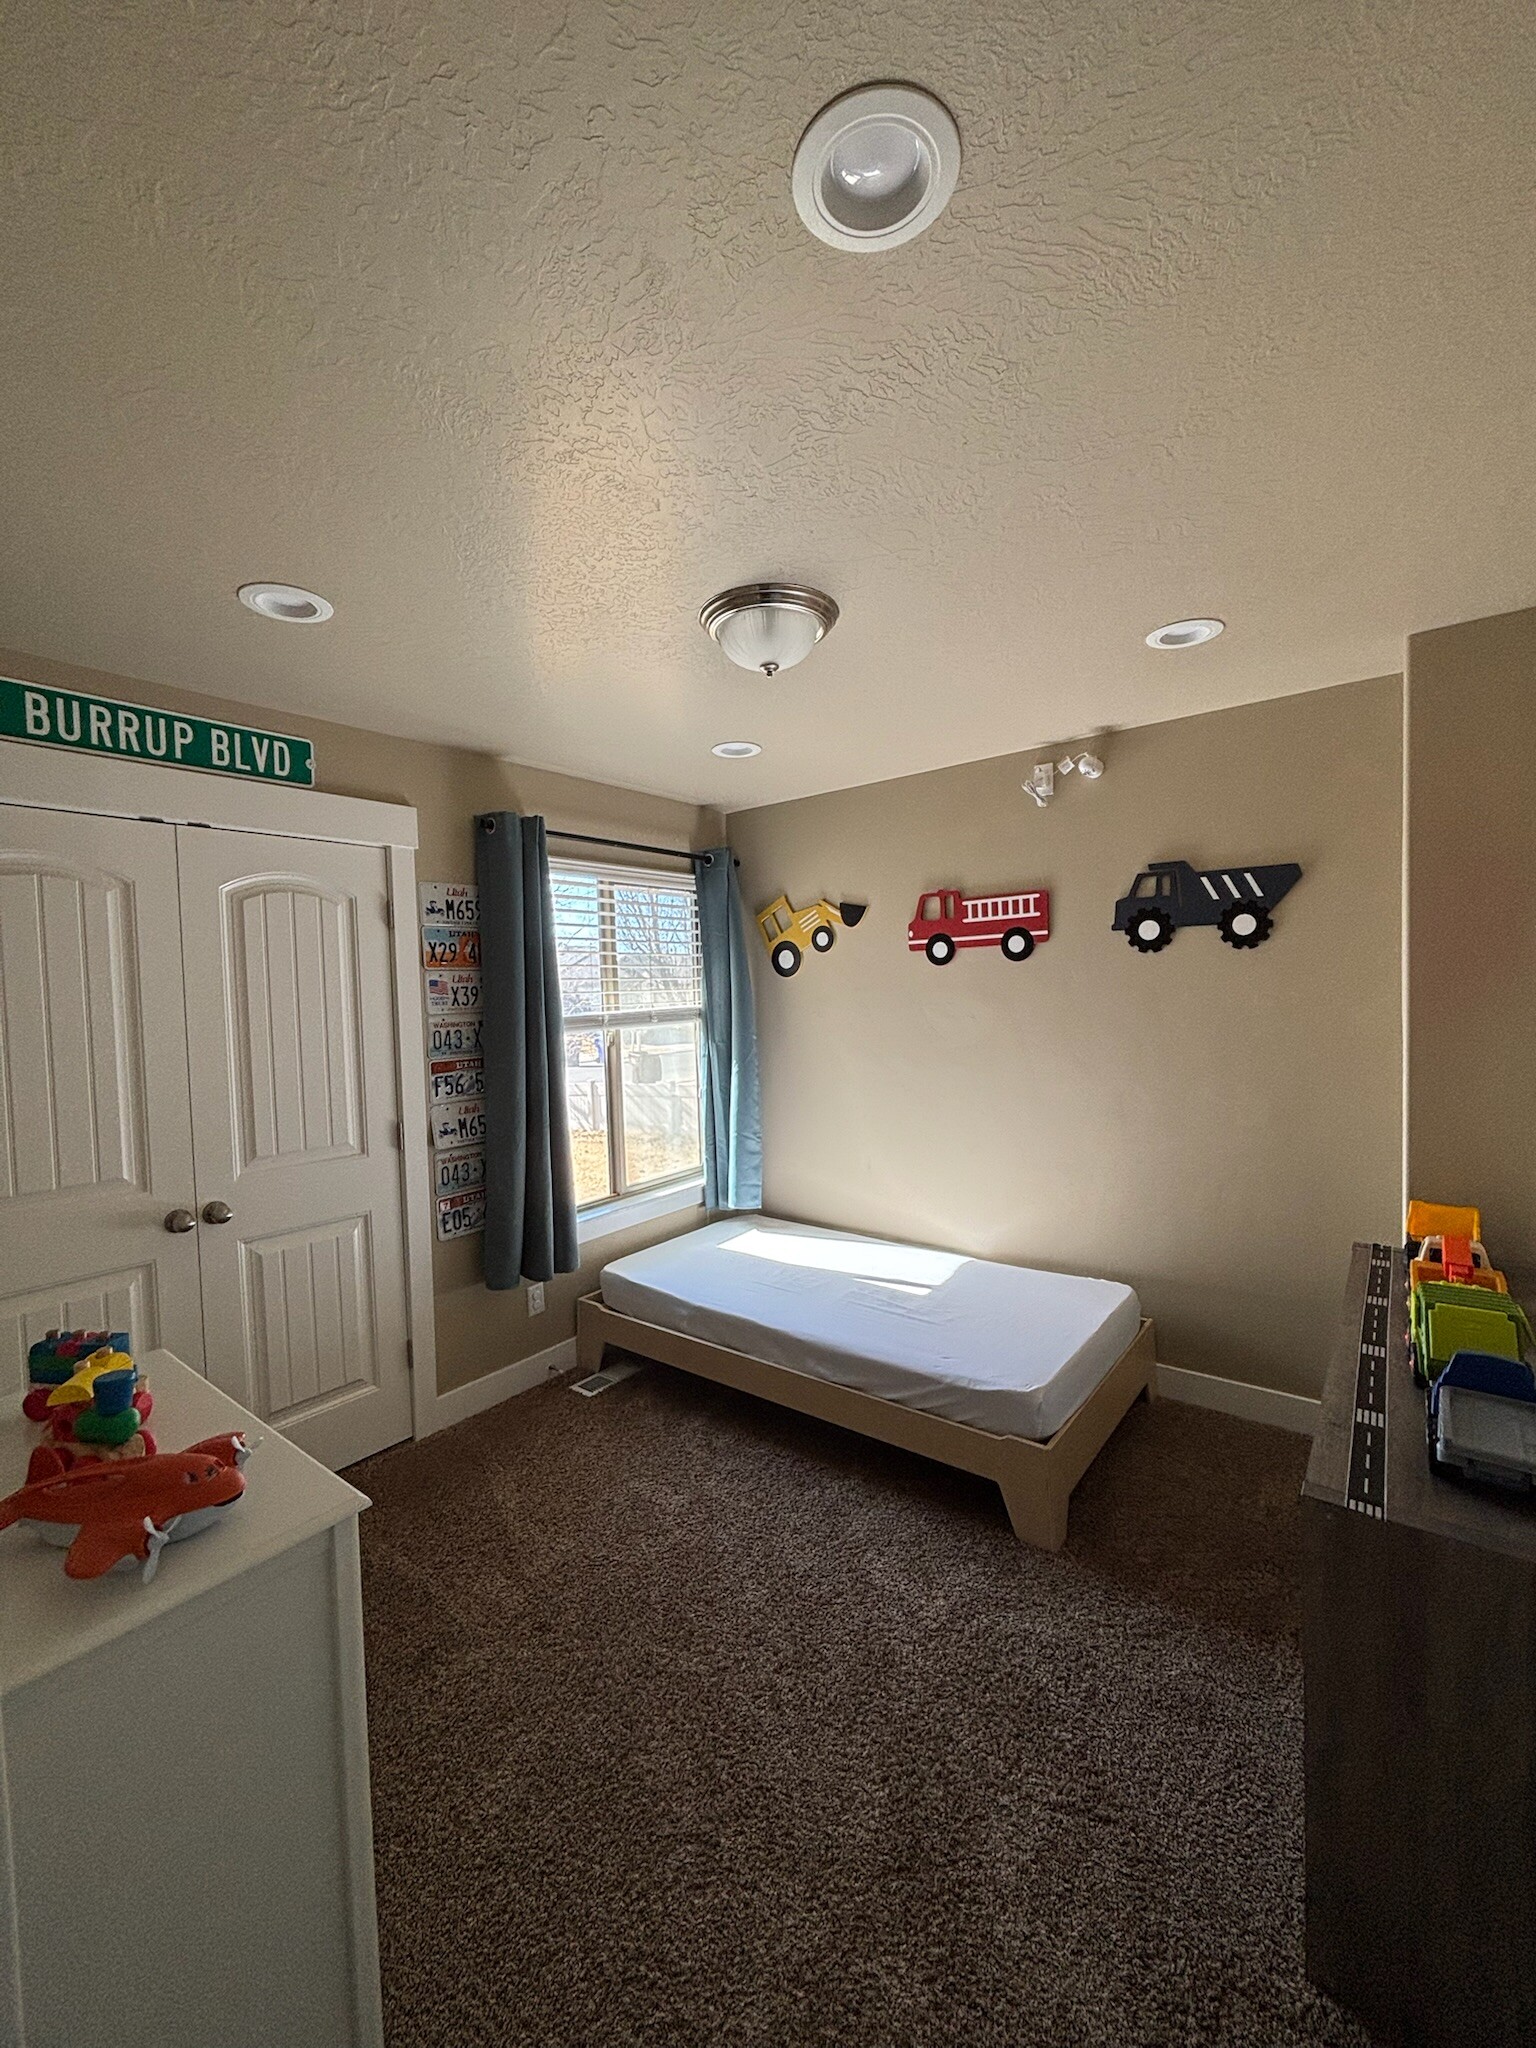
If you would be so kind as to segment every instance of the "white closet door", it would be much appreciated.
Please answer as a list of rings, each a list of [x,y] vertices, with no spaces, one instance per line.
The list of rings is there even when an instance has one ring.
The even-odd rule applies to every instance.
[[[208,1377],[325,1463],[337,1469],[409,1435],[411,1419],[386,854],[376,848],[181,827],[178,844]]]
[[[174,827],[0,804],[0,1395],[7,1403],[22,1385],[28,1344],[50,1327],[127,1328],[137,1350],[167,1347],[197,1368],[203,1361],[197,1234],[190,1226],[194,1189]],[[168,1231],[167,1215],[180,1209],[188,1228]]]

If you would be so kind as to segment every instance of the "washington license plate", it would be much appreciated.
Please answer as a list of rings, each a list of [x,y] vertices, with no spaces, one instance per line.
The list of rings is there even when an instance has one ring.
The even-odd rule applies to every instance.
[[[442,1195],[483,1187],[486,1176],[485,1152],[481,1149],[471,1149],[463,1151],[439,1153],[435,1161],[435,1184],[437,1194]]]
[[[477,1017],[454,1020],[432,1020],[429,1026],[429,1053],[434,1059],[440,1056],[454,1054],[476,1055],[481,1052],[481,1020]]]

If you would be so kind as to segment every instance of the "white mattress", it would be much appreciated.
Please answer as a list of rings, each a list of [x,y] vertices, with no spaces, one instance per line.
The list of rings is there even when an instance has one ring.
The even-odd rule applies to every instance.
[[[1067,1420],[1135,1338],[1141,1313],[1135,1292],[1121,1284],[1022,1268],[746,1214],[677,1237],[606,1265],[599,1280],[604,1304],[620,1313],[996,1434],[1046,1439]]]

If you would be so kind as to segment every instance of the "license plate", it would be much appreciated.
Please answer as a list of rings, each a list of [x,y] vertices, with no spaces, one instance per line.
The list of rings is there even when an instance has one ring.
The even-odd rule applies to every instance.
[[[471,1101],[463,1103],[434,1105],[431,1122],[433,1147],[439,1151],[483,1144],[486,1137],[486,1120],[483,1102]]]
[[[478,926],[480,921],[478,888],[473,885],[422,882],[419,886],[420,917],[423,925]]]
[[[478,973],[461,971],[427,972],[425,979],[427,1012],[429,1016],[478,1015],[482,1008],[482,985]]]
[[[483,1231],[485,1222],[485,1197],[483,1189],[453,1193],[438,1199],[437,1206],[437,1236],[441,1241]]]
[[[436,924],[422,926],[422,961],[426,968],[477,968],[480,961],[480,936],[477,928],[458,929],[445,925]]]
[[[478,1057],[436,1059],[429,1062],[431,1102],[441,1104],[461,1098],[482,1096],[484,1091],[483,1061]]]
[[[441,1152],[435,1160],[435,1174],[436,1194],[441,1195],[483,1187],[486,1176],[485,1152],[479,1148],[456,1152]]]
[[[481,1020],[477,1017],[453,1021],[443,1020],[430,1022],[429,1031],[429,1054],[434,1057],[452,1054],[478,1055],[481,1050]]]

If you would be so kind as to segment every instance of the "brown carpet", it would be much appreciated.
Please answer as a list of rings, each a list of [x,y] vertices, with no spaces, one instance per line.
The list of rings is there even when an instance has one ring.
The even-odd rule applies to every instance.
[[[1169,1403],[1135,1409],[1076,1493],[1068,1551],[1049,1557],[1015,1544],[993,1488],[658,1366],[590,1402],[555,1384],[352,1473],[376,1503],[362,1521],[383,1973],[390,2048],[1048,2048],[1275,2048],[1366,2039],[1305,1981],[1301,1963],[1301,1700],[1296,1640],[1298,1439]]]

